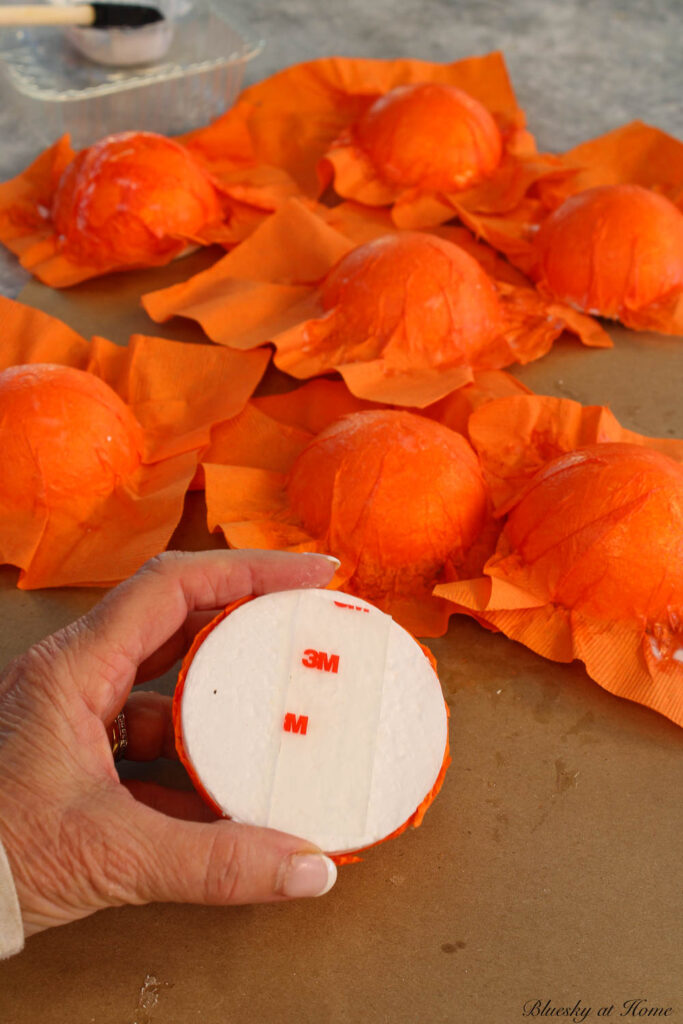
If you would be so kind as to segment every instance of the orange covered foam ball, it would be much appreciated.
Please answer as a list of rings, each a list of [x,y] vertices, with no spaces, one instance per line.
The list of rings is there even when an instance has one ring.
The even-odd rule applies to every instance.
[[[373,410],[345,415],[313,439],[297,458],[289,474],[287,487],[290,504],[311,536],[326,539],[327,548],[355,567],[351,581],[357,592],[370,599],[431,585],[447,564],[458,565],[482,529],[487,507],[485,487],[476,457],[465,438],[434,421],[400,410]]]
[[[143,448],[143,430],[128,407],[108,385],[92,374],[71,367],[47,364],[13,366],[0,374],[0,474],[4,482],[2,504],[29,511],[39,505],[55,506],[82,497],[105,496],[139,467]]]
[[[638,443],[608,441],[574,449],[549,461],[497,512],[506,518],[495,553],[485,564],[482,577],[437,585],[434,593],[451,601],[458,611],[464,612],[548,658],[562,662],[582,659],[589,676],[610,692],[653,708],[683,726],[683,466],[667,455]]]
[[[125,132],[109,136],[79,153],[63,172],[53,199],[51,214],[62,250],[74,259],[99,264],[135,265],[169,257],[179,251],[207,225],[221,219],[221,209],[216,190],[208,175],[184,147],[170,139],[149,132]]]
[[[606,621],[620,620],[680,624],[679,617],[683,612],[683,466],[657,451],[626,443],[606,443],[586,447],[555,458],[539,471],[513,504],[502,532],[510,553],[489,563],[493,576],[504,573],[513,582],[568,609],[579,609],[591,618]]]
[[[586,312],[628,322],[630,312],[640,310],[665,299],[683,288],[683,213],[666,198],[639,185],[619,184],[591,188],[569,198],[543,222],[536,237],[533,275],[543,291]]]
[[[401,187],[415,187],[425,190],[452,192],[468,188],[490,175],[500,164],[503,148],[501,134],[493,117],[481,103],[456,86],[437,83],[422,83],[398,86],[377,100],[356,123],[353,130],[354,140],[370,159],[378,173],[387,183]]]
[[[327,338],[326,346],[361,344],[362,350],[354,358],[372,359],[389,345],[395,350],[403,350],[407,361],[423,360],[429,365],[451,362],[465,355],[474,355],[502,330],[501,308],[495,286],[475,259],[455,244],[427,233],[406,232],[381,237],[358,247],[342,258],[328,274],[321,288],[321,302],[325,312],[335,310],[335,336]]]

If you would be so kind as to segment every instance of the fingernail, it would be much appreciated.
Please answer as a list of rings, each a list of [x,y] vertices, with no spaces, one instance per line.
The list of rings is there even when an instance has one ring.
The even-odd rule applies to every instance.
[[[331,889],[337,879],[337,868],[333,861],[323,854],[307,853],[291,854],[281,865],[276,891],[280,894],[290,898],[315,897],[324,895]]]
[[[341,564],[340,560],[334,556],[317,552],[301,552],[302,554],[313,555],[318,558],[322,558],[329,561],[333,565],[335,569],[339,568]]]

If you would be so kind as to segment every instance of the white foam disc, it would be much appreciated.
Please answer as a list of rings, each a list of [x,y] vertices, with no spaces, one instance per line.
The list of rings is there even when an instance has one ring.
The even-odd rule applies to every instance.
[[[352,852],[381,840],[406,823],[431,790],[441,770],[447,742],[447,715],[438,678],[426,655],[411,635],[381,611],[361,599],[335,591],[308,589],[269,594],[240,605],[207,634],[186,671],[179,712],[183,748],[192,773],[214,803],[236,821],[274,828],[301,836],[330,853]]]

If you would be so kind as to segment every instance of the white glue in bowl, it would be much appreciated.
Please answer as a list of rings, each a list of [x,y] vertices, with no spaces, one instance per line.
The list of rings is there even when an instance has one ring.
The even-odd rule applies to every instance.
[[[199,791],[224,815],[247,824],[270,827],[300,836],[332,854],[350,853],[383,840],[410,821],[441,778],[447,753],[447,713],[438,678],[425,652],[409,633],[371,604],[339,592],[313,589],[272,593],[240,604],[205,630],[185,661],[173,704],[178,751]]]

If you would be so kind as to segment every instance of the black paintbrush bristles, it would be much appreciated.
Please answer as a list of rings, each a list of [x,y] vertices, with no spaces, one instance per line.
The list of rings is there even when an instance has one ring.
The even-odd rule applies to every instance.
[[[99,28],[129,27],[133,28],[155,23],[163,20],[164,16],[158,8],[141,5],[101,2],[95,2],[88,5],[94,10],[94,19],[90,27]]]

